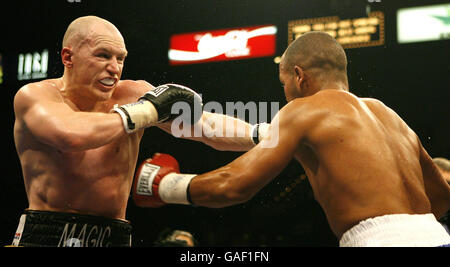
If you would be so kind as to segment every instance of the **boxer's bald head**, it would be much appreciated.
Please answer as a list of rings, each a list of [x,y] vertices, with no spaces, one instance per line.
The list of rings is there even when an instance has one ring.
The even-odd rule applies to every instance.
[[[346,86],[348,91],[347,70],[347,60],[345,52],[341,45],[329,34],[322,32],[309,32],[301,36],[292,42],[283,55],[280,65],[280,77],[282,72],[288,75],[297,75],[300,70],[301,75],[310,80],[307,82],[314,83],[314,87],[320,84],[324,84],[334,81],[338,82]],[[303,96],[308,94],[302,92]]]
[[[347,60],[344,49],[342,47],[333,37],[326,33],[322,32],[309,32],[296,39],[286,50],[284,56],[284,63],[283,67],[288,68],[292,68],[296,65],[302,67],[306,70],[317,70],[323,72],[332,72],[346,76],[347,66]]]
[[[64,36],[62,47],[67,47],[76,48],[80,46],[86,41],[97,35],[103,35],[111,37],[119,42],[124,42],[122,35],[119,31],[113,24],[106,20],[95,16],[85,16],[76,19],[69,25]]]
[[[78,94],[77,97],[85,99],[106,100],[111,97],[121,77],[125,59],[128,54],[123,37],[119,31],[113,24],[106,20],[95,16],[84,16],[76,19],[69,25],[63,39],[63,47],[61,53],[62,62],[65,66],[63,78],[64,83],[72,95]]]

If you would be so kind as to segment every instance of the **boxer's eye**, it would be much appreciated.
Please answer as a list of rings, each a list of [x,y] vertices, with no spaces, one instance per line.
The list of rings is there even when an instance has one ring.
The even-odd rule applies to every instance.
[[[110,57],[108,54],[104,53],[99,53],[101,54],[97,54],[97,57],[107,59],[111,58]]]

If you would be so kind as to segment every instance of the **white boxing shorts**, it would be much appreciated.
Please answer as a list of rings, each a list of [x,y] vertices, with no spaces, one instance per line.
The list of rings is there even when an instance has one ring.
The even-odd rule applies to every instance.
[[[339,243],[340,247],[427,247],[450,246],[450,236],[445,229],[436,219],[433,214],[397,214],[380,216],[364,220],[344,233]]]

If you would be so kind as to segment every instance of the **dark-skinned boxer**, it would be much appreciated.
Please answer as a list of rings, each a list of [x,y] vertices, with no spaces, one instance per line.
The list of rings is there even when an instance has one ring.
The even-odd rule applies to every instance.
[[[280,173],[292,159],[296,159],[303,167],[308,177],[316,199],[322,206],[332,230],[340,240],[340,246],[449,246],[450,237],[436,219],[444,215],[450,207],[450,188],[423,147],[418,137],[395,112],[376,99],[360,98],[350,93],[347,77],[347,60],[344,50],[330,35],[320,32],[312,32],[303,35],[294,41],[284,53],[279,69],[279,77],[284,89],[288,104],[281,109],[272,121],[266,137],[255,147],[226,166],[201,175],[187,175],[179,173],[178,164],[174,158],[165,154],[157,154],[142,165],[136,175],[133,195],[140,206],[155,207],[168,203],[189,204],[217,208],[246,202]],[[277,134],[277,146],[267,146],[267,142]]]

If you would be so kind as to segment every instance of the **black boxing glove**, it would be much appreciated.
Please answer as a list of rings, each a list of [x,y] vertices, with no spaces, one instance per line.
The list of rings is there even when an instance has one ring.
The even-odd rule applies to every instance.
[[[189,106],[190,110],[190,123],[194,124],[201,118],[202,112],[202,100],[201,96],[191,89],[182,85],[174,84],[166,84],[157,87],[153,90],[147,92],[140,98],[138,102],[128,104],[114,108],[111,112],[117,112],[122,118],[125,129],[127,133],[131,133],[143,128],[153,126],[156,124],[171,120],[177,117],[180,114],[172,114],[172,106],[175,104],[184,102]]]
[[[155,107],[158,113],[158,121],[161,122],[168,121],[172,120],[178,116],[178,114],[172,114],[171,112],[173,104],[179,102],[183,102],[187,103],[192,111],[196,110],[201,110],[202,104],[202,100],[201,96],[191,89],[187,87],[181,85],[175,84],[167,84],[159,86],[154,90],[150,91],[140,98],[140,100],[147,100],[151,102]],[[194,124],[200,119],[201,113],[199,117],[197,113],[197,116],[192,120],[192,124]]]

